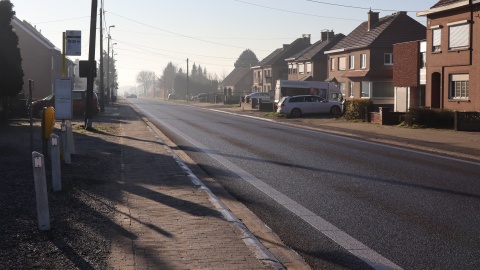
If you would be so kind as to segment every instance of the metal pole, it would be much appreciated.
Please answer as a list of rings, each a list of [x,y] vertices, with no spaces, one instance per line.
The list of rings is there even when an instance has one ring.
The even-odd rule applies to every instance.
[[[100,11],[100,23],[99,21],[100,27],[100,77],[100,111],[103,112],[105,111],[105,105],[104,96],[105,91],[104,86],[104,71],[103,58],[104,60],[103,53],[103,23],[102,25],[103,19],[103,0],[101,6]]]
[[[108,104],[110,101],[110,78],[109,80],[110,74],[110,42],[111,38],[110,33],[110,28],[115,27],[115,25],[111,25],[108,29],[108,35],[107,54],[107,86],[106,99]]]
[[[187,57],[187,96],[188,98],[189,88],[189,60]]]
[[[111,40],[110,33],[110,29],[109,31],[108,35],[107,50],[107,85],[106,98],[108,105],[110,102],[110,82],[109,78],[110,72],[110,38]],[[110,25],[109,30],[110,28],[111,26]]]

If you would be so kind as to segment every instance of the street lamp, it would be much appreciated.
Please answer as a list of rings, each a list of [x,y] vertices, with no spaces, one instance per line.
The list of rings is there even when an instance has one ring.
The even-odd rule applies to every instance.
[[[107,93],[106,98],[108,104],[110,101],[110,82],[109,78],[110,72],[110,42],[111,38],[110,33],[110,28],[115,27],[115,25],[112,25],[108,27],[108,38],[107,55],[108,55],[107,60]],[[106,97],[101,97],[104,98]]]

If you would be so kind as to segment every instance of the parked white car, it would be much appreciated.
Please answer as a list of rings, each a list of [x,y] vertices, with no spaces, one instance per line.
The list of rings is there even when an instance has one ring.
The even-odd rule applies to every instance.
[[[341,114],[342,112],[343,105],[341,101],[333,100],[328,100],[319,96],[313,95],[299,95],[297,96],[291,96],[283,97],[277,105],[277,113],[285,114],[290,115],[293,117],[299,117],[304,114],[325,113],[329,113],[336,116]]]
[[[256,92],[249,94],[245,96],[245,101],[248,102],[252,99],[260,99],[262,101],[270,101],[270,97],[269,93],[265,92]]]

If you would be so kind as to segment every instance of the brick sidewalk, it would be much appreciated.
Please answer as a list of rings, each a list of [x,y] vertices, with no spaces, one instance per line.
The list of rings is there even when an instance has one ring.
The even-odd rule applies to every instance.
[[[208,193],[194,186],[191,181],[162,143],[129,106],[119,106],[121,134],[120,141],[122,156],[122,176],[119,180],[122,200],[117,209],[116,223],[118,227],[113,238],[112,251],[109,261],[110,269],[276,269],[273,265],[264,263],[255,256],[254,252],[242,239],[242,234],[238,228],[226,220],[209,199]]]

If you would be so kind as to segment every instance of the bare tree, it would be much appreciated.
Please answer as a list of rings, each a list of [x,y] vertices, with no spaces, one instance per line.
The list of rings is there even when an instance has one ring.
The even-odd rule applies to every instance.
[[[153,84],[155,79],[155,73],[151,71],[144,71],[146,70],[139,72],[136,79],[137,83],[141,84],[143,87],[143,93],[146,97],[147,93],[147,92]]]

